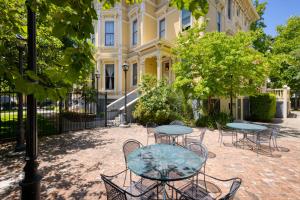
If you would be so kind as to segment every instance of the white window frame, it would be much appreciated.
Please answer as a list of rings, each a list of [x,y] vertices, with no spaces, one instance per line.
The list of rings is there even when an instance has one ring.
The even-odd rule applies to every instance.
[[[192,25],[192,16],[190,12],[190,23],[186,25],[183,25],[182,23],[183,19],[182,21],[182,16],[183,10],[181,10],[180,13],[180,17],[181,31],[184,31],[187,27],[191,27]]]
[[[131,65],[131,85],[132,87],[136,87],[138,84],[138,62],[133,62]],[[136,80],[136,84],[134,86],[133,81],[133,67],[135,63],[136,65],[136,76],[137,76]]]
[[[166,37],[166,19],[164,16],[158,19],[158,38],[161,39],[165,39]],[[159,28],[161,28],[160,24],[163,19],[164,21],[164,34],[161,38],[161,29]]]
[[[115,91],[116,89],[116,67],[115,63],[105,63],[104,66],[104,87],[105,91]],[[114,82],[113,80],[114,88],[112,89],[107,89],[106,84],[106,66],[108,65],[113,65],[114,67],[113,66],[114,72]]]
[[[232,18],[233,6],[233,0],[227,0],[227,7],[226,14],[229,20],[233,19]]]
[[[104,33],[103,33],[104,35],[103,40],[104,38],[103,44],[104,46],[109,48],[114,47],[115,47],[116,42],[115,38],[116,40],[116,24],[114,20],[112,19],[106,19],[104,22],[104,26],[103,24],[104,28],[103,26]],[[113,45],[106,45],[106,22],[113,22],[114,28],[113,38],[114,42],[113,40]]]
[[[222,13],[219,11],[217,11],[217,31],[220,32],[222,31]]]
[[[130,31],[131,35],[130,34],[131,42],[131,46],[134,47],[138,45],[139,41],[139,37],[138,34],[139,36],[139,31],[138,20],[139,19],[135,18],[131,21],[130,25],[131,24],[130,30],[132,31]],[[136,34],[137,32],[136,37],[136,42],[134,45],[134,40],[133,35],[134,37],[133,27],[135,21],[136,23],[136,31],[137,29]]]

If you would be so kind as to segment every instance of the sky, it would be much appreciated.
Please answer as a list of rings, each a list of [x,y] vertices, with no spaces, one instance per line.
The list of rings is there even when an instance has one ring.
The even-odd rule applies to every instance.
[[[277,35],[276,28],[279,25],[285,24],[290,16],[300,16],[300,0],[261,0],[261,2],[265,2],[266,1],[268,2],[266,10],[264,15],[265,23],[268,26],[264,29],[266,33],[273,36]]]

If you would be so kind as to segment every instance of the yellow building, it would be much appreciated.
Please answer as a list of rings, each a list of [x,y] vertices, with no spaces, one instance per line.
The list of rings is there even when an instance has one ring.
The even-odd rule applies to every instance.
[[[118,4],[113,8],[109,10],[102,10],[99,3],[95,3],[99,20],[95,22],[95,34],[93,39],[97,50],[95,57],[97,63],[96,68],[100,73],[100,77],[98,85],[99,91],[107,91],[110,99],[117,99],[122,96],[124,89],[124,73],[122,70],[122,64],[126,61],[130,66],[127,75],[127,87],[129,91],[134,90],[144,74],[151,74],[156,75],[158,79],[166,78],[170,81],[174,80],[174,75],[172,72],[172,61],[170,53],[171,48],[174,44],[179,33],[192,26],[195,20],[188,11],[178,9],[169,6],[169,0],[144,0],[141,4],[128,5],[123,2]],[[232,34],[240,30],[245,31],[249,30],[251,22],[256,21],[259,17],[252,4],[251,0],[208,0],[209,4],[209,10],[206,17],[209,21],[207,31],[221,31]],[[198,20],[203,20],[203,17]]]

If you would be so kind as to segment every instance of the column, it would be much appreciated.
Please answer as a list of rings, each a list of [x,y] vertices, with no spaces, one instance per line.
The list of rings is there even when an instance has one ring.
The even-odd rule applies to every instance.
[[[244,98],[242,95],[241,100],[241,106],[240,104],[241,108],[241,120],[244,120]]]
[[[158,81],[162,79],[162,61],[160,53],[157,55],[157,79]]]
[[[288,87],[289,86],[285,85],[283,87],[283,118],[287,118],[288,110]]]
[[[140,83],[142,80],[142,78],[145,73],[145,58],[141,58],[139,62],[139,77]]]

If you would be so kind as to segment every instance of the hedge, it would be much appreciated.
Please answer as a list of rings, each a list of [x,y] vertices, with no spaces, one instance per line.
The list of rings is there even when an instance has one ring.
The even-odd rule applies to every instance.
[[[271,121],[274,117],[276,113],[276,96],[272,94],[266,93],[262,94],[258,94],[253,96],[250,96],[250,110],[251,120],[255,121],[259,121],[266,122]]]

